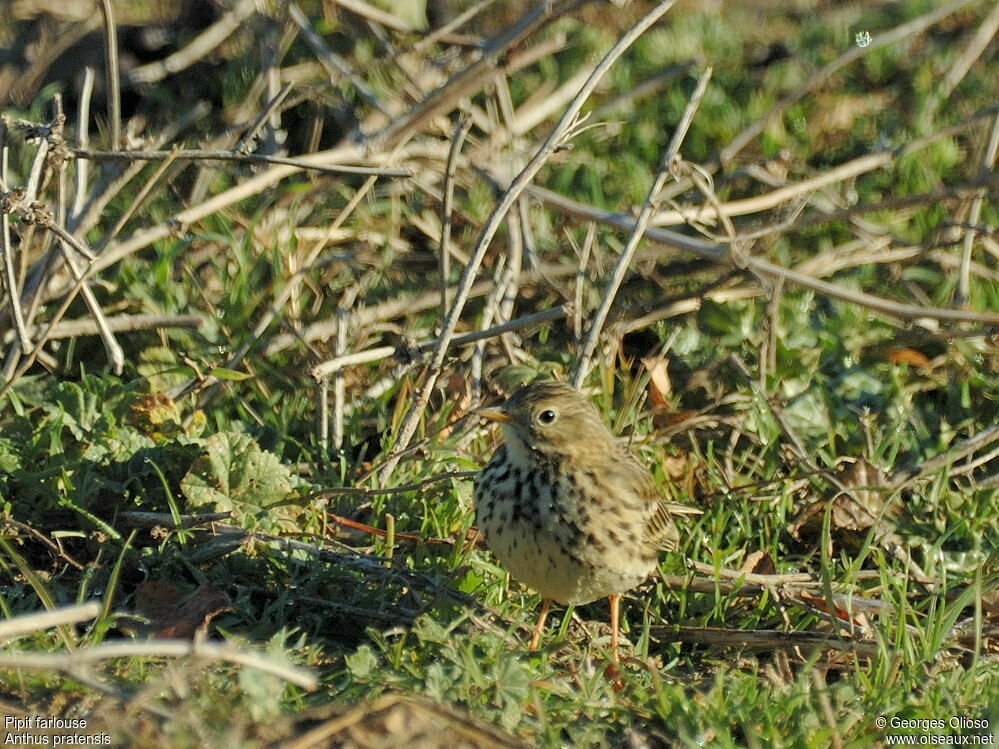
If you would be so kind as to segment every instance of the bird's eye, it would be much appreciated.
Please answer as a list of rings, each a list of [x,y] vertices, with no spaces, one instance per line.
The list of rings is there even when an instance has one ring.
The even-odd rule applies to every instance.
[[[550,425],[556,420],[557,416],[555,411],[549,409],[541,412],[537,418],[538,423],[542,425]]]

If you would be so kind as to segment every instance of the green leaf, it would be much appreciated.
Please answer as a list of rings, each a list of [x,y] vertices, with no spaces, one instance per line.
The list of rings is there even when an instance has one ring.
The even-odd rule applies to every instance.
[[[274,506],[288,497],[294,487],[294,480],[288,468],[280,463],[276,455],[262,450],[249,435],[231,432],[222,432],[209,437],[202,442],[206,453],[195,460],[187,474],[181,482],[181,489],[192,507],[208,508],[212,510],[233,512],[238,522],[245,527],[276,533],[293,531],[297,529],[296,519],[299,508],[284,505]]]
[[[427,615],[421,615],[414,623],[413,632],[420,641],[425,644],[429,643],[434,644],[442,643],[447,640],[448,634],[446,630],[436,621],[431,617]]]
[[[235,381],[241,381],[252,378],[253,375],[235,370],[220,367],[216,367],[209,370],[209,375],[222,380]]]
[[[440,663],[434,662],[427,667],[425,678],[425,687],[426,695],[433,700],[438,701],[442,701],[446,699],[453,680],[449,677]]]
[[[371,647],[367,644],[363,644],[352,654],[345,657],[345,662],[353,677],[359,679],[367,679],[374,671],[378,665],[378,659]]]
[[[512,728],[518,723],[522,716],[522,702],[528,697],[531,678],[529,670],[526,665],[516,658],[502,658],[497,663],[495,671],[496,698],[502,712],[502,722],[507,728]]]
[[[10,474],[20,467],[20,454],[15,450],[14,443],[9,440],[4,438],[0,438],[0,473]]]

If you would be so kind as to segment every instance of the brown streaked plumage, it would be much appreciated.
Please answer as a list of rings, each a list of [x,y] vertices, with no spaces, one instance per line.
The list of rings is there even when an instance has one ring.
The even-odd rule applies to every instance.
[[[499,408],[479,410],[479,416],[500,423],[505,439],[475,481],[474,494],[478,527],[491,550],[516,579],[539,592],[544,603],[529,647],[536,649],[551,602],[581,605],[607,596],[611,602],[612,656],[617,658],[619,595],[641,583],[657,565],[659,552],[677,549],[680,537],[673,516],[683,514],[698,514],[698,510],[662,500],[648,471],[607,429],[595,408],[578,391],[565,383],[545,382],[521,387]]]

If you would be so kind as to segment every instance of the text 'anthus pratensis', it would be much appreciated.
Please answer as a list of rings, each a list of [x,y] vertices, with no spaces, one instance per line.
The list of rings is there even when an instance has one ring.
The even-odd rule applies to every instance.
[[[514,578],[539,592],[544,600],[529,648],[536,649],[552,601],[565,605],[584,604],[608,596],[610,604],[612,658],[617,659],[620,595],[642,582],[657,565],[659,552],[677,549],[680,537],[673,516],[699,514],[699,510],[665,501],[659,496],[650,473],[606,427],[595,408],[572,386],[554,381],[523,386],[498,408],[480,409],[478,415],[501,424],[504,441],[475,480],[474,495],[478,527],[490,549]]]

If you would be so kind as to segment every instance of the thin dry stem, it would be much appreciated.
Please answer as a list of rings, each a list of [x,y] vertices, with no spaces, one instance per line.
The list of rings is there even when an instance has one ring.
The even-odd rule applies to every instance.
[[[660,194],[667,180],[674,171],[681,147],[695,113],[705,93],[713,71],[709,66],[701,76],[661,161],[658,171],[640,212],[635,221],[625,248],[619,257],[606,287],[600,303],[581,346],[581,350],[572,379],[573,386],[580,387],[589,371],[591,358],[611,306],[636,250],[657,207]]]
[[[672,7],[674,0],[667,0],[656,6],[619,40],[604,57],[537,152],[513,181],[483,227],[461,279],[454,303],[442,325],[442,330],[420,387],[398,431],[393,451],[395,456],[407,447],[425,408],[443,363],[458,320],[488,246],[509,209],[576,123],[579,112],[597,84],[621,54],[650,26]],[[378,476],[383,485],[396,466],[397,458],[390,458]]]
[[[64,625],[75,624],[93,619],[101,613],[101,606],[99,602],[92,601],[83,604],[32,614],[23,614],[0,622],[0,641],[7,641],[22,635],[36,632]]]
[[[384,177],[412,177],[412,171],[404,168],[385,168],[343,164],[320,164],[308,157],[298,158],[270,155],[241,153],[236,151],[179,149],[168,151],[98,151],[81,148],[71,149],[71,154],[80,159],[99,161],[157,161],[166,160],[213,161],[258,164],[287,165],[303,170],[329,174],[345,174],[372,175]]]
[[[106,641],[100,645],[62,653],[0,653],[0,667],[12,669],[67,671],[85,664],[91,664],[121,658],[146,657],[167,657],[180,658],[189,656],[206,660],[231,662],[272,675],[310,691],[318,687],[318,678],[306,669],[278,662],[258,653],[239,649],[227,644],[220,645],[204,642],[181,640],[158,639],[142,642],[128,640],[118,641]]]
[[[967,308],[970,298],[970,285],[972,254],[976,233],[975,228],[979,221],[985,194],[985,190],[980,190],[975,196],[972,201],[968,217],[968,227],[965,232],[964,236],[958,285],[955,301],[956,306]],[[989,173],[994,167],[999,146],[999,113],[997,113],[992,125],[981,169],[981,173]],[[999,24],[999,4],[993,14]]]
[[[117,30],[114,18],[114,13],[111,0],[100,0],[99,4],[104,25],[105,55],[105,89],[107,97],[108,107],[107,111],[110,127],[110,143],[113,150],[120,148],[121,140],[121,99],[119,73]]]
[[[384,346],[335,358],[314,366],[311,371],[312,377],[319,378],[327,376],[347,366],[383,360],[392,356],[411,359],[421,353],[435,348],[439,342],[438,338],[417,343],[411,350],[393,346]],[[571,315],[571,305],[561,305],[556,307],[493,326],[483,330],[474,331],[455,337],[451,343],[456,346],[465,345],[489,338],[496,337],[508,332],[523,328],[530,328]]]
[[[318,60],[334,81],[341,77],[347,79],[355,89],[371,107],[383,113],[389,113],[375,92],[360,79],[343,59],[329,48],[320,36],[313,31],[308,20],[294,2],[288,4],[288,13],[292,20],[299,28],[304,39],[316,54]]]
[[[333,445],[336,450],[342,449],[345,437],[344,426],[344,413],[346,405],[346,386],[343,369],[333,372],[334,406],[333,417]],[[336,310],[337,326],[337,332],[334,345],[334,355],[343,355],[347,347],[348,311],[339,306]]]
[[[951,66],[941,83],[938,94],[942,100],[947,98],[965,77],[975,63],[981,56],[999,30],[999,4],[995,4],[989,14],[981,23],[970,41]]]
[[[158,82],[169,76],[180,72],[190,67],[207,56],[227,39],[255,13],[258,0],[240,0],[227,12],[222,14],[220,18],[196,37],[184,47],[166,57],[130,70],[126,76],[127,81],[132,84],[149,84]]]
[[[709,260],[747,270],[775,280],[782,277],[786,281],[837,299],[857,304],[888,316],[908,321],[927,319],[955,322],[971,322],[987,325],[999,325],[999,314],[988,312],[974,312],[894,302],[865,292],[852,290],[781,266],[761,258],[739,254],[730,254],[725,245],[689,237],[664,229],[650,227],[645,230],[645,237],[670,249],[690,251]],[[552,208],[567,214],[613,226],[630,232],[635,224],[631,217],[594,208],[539,187],[530,187],[529,191]]]
[[[224,367],[230,369],[236,368],[249,351],[256,345],[262,335],[273,322],[281,315],[286,304],[313,266],[327,243],[328,237],[333,235],[353,212],[367,193],[374,185],[376,178],[372,176],[368,178],[343,209],[327,231],[328,236],[315,243],[305,261],[296,273],[284,286],[265,315],[261,317],[251,334],[232,355]],[[217,385],[217,378],[208,377],[203,380],[192,380],[177,390],[178,397],[188,394],[196,388],[201,389]]]
[[[454,194],[455,174],[458,159],[465,139],[472,125],[472,121],[466,112],[461,114],[453,130],[444,173],[441,209],[441,233],[438,260],[439,279],[441,300],[440,305],[440,319],[444,319],[449,302],[448,291],[450,280],[450,243]]]
[[[90,107],[95,78],[95,70],[88,66],[84,73],[84,81],[80,95],[77,123],[77,141],[80,148],[85,149],[89,147]],[[89,177],[89,162],[83,158],[75,163],[75,182],[74,199],[69,221],[70,225],[78,219],[83,211]]]

